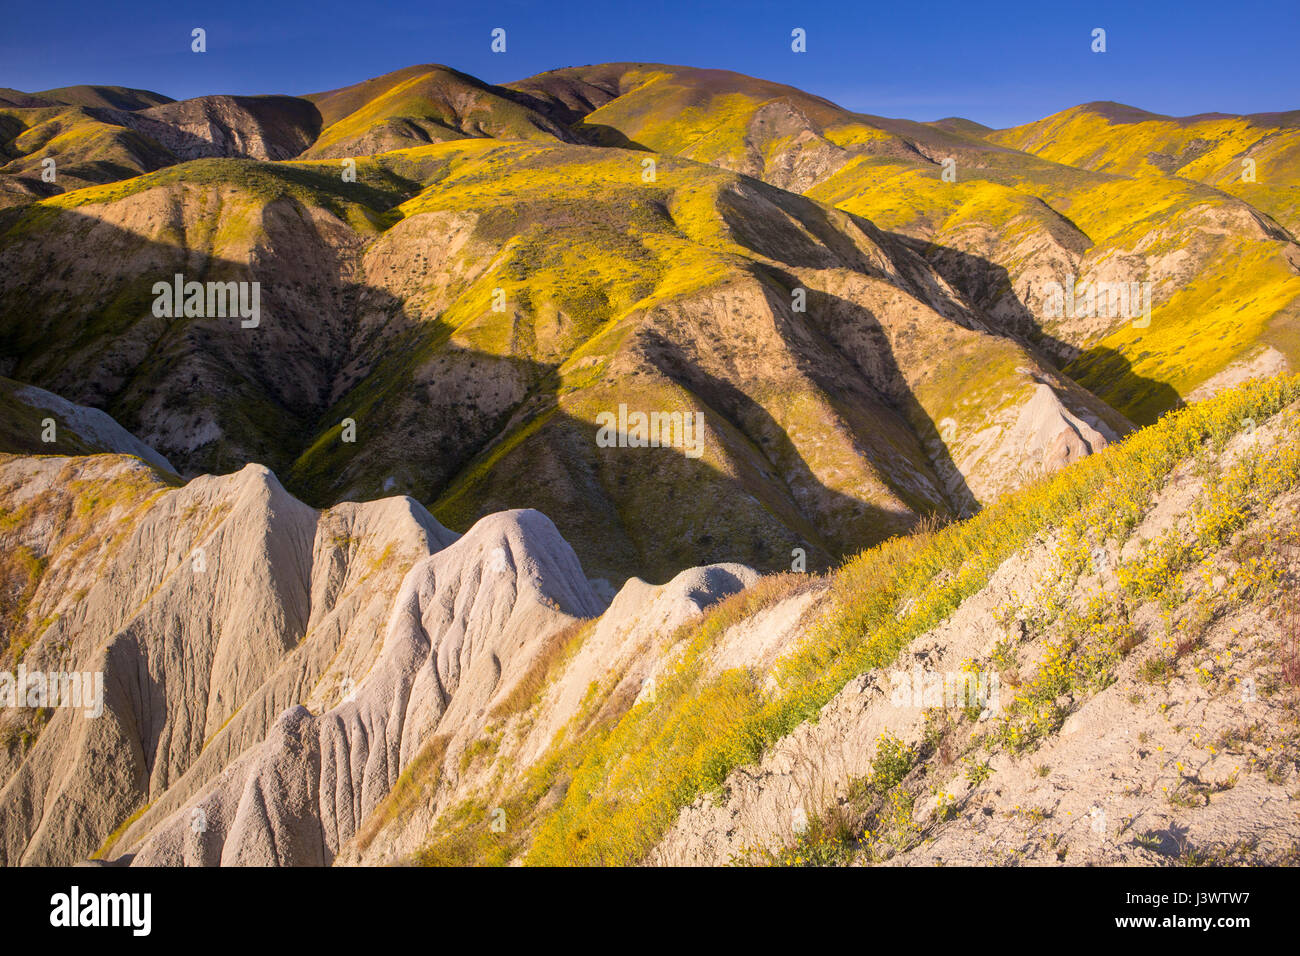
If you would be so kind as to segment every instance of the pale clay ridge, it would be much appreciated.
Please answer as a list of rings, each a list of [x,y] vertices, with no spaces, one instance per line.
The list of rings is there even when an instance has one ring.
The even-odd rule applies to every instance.
[[[141,462],[101,455],[82,458],[9,458],[0,469],[12,503],[41,502],[80,481],[153,480],[125,509],[146,506],[123,524],[124,538],[98,568],[57,551],[58,526],[36,522],[32,543],[56,552],[48,601],[61,613],[29,650],[26,664],[53,669],[72,661],[105,672],[105,715],[96,721],[59,709],[26,755],[4,770],[0,804],[8,863],[66,863],[87,857],[120,822],[131,817],[107,858],[139,864],[329,864],[434,732],[451,737],[447,766],[480,736],[491,704],[511,689],[555,631],[603,610],[572,551],[547,518],[532,510],[485,517],[459,540],[408,497],[313,510],[290,496],[268,470],[253,464],[230,476],[203,476],[176,490],[157,483]],[[520,758],[535,759],[579,706],[590,681],[618,674],[629,702],[660,664],[672,634],[712,603],[755,582],[756,571],[734,564],[688,569],[661,587],[630,579],[547,695]],[[402,833],[385,834],[371,852],[412,852],[424,836],[417,814]],[[439,805],[463,795],[473,779],[454,780]],[[80,581],[94,581],[79,601],[66,598]]]
[[[752,585],[760,575],[744,565],[720,564],[684,570],[664,585],[653,586],[637,578],[629,578],[574,653],[549,682],[522,733],[510,732],[496,752],[498,760],[508,756],[515,774],[521,774],[543,756],[558,733],[579,710],[593,682],[614,684],[609,698],[620,707],[628,707],[653,684],[648,683],[672,661],[673,639],[679,628],[700,617],[709,606]],[[480,736],[485,724],[479,714],[467,724],[445,721],[438,732],[451,734],[436,791],[404,817],[384,825],[365,847],[350,845],[338,856],[336,863],[378,865],[403,862],[424,845],[442,812],[468,794],[491,792],[495,762],[461,769],[460,755]]]
[[[31,406],[56,413],[77,436],[89,445],[110,452],[134,455],[167,472],[176,473],[169,461],[161,454],[129,432],[102,410],[72,403],[53,393],[30,385],[22,385],[14,390],[14,397]]]
[[[497,691],[516,680],[548,633],[574,618],[595,616],[601,609],[574,555],[547,518],[536,511],[517,511],[485,517],[456,543],[418,562],[407,574],[396,600],[378,660],[350,699],[316,717],[300,705],[281,715],[264,744],[238,758],[200,799],[170,816],[143,844],[132,862],[141,865],[292,865],[329,864],[433,732],[443,726],[469,723],[485,709]],[[195,807],[202,812],[205,828],[195,833]]]
[[[1029,388],[1028,397],[999,415],[991,417],[989,424],[972,436],[955,441],[958,468],[967,478],[971,491],[981,503],[990,503],[1023,483],[1026,477],[1046,475],[1098,451],[1119,439],[1119,435],[1099,416],[1090,412],[1085,402],[1078,400],[1076,392],[1074,407],[1067,405],[1052,386],[1040,381]]]
[[[760,577],[754,570],[739,564],[721,564],[684,570],[663,586],[653,586],[637,578],[628,579],[598,622],[589,638],[583,643],[545,703],[538,721],[538,731],[531,738],[538,746],[532,757],[536,758],[562,724],[576,709],[591,683],[613,674],[621,675],[614,694],[625,693],[635,698],[664,665],[664,656],[677,629],[697,617],[714,602],[751,586]]]
[[[216,774],[232,758],[261,739],[280,712],[304,699],[332,668],[345,668],[330,682],[368,665],[392,597],[378,571],[384,560],[408,562],[456,540],[412,500],[398,498],[317,512],[288,495],[267,469],[252,465],[231,476],[199,478],[174,491],[162,486],[132,523],[127,515],[144,501],[127,501],[107,523],[125,537],[110,548],[57,550],[35,600],[55,618],[24,657],[27,668],[104,670],[104,716],[87,721],[77,712],[58,708],[30,750],[14,764],[1,766],[0,819],[5,863],[59,863],[89,856],[118,824],[147,802],[166,800]],[[144,464],[107,456],[77,459],[11,459],[0,466],[0,480],[57,497],[72,478],[147,473]],[[55,536],[59,529],[40,521],[30,533]]]

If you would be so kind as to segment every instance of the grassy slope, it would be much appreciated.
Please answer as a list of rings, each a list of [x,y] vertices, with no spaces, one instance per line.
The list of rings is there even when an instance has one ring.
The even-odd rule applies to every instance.
[[[404,188],[409,191],[412,186],[384,173],[385,167],[376,161],[359,164],[357,184],[345,184],[335,163],[264,162],[256,160],[212,158],[195,160],[124,181],[84,188],[49,198],[25,214],[19,228],[53,211],[115,202],[160,187],[184,186],[194,188],[209,186],[229,187],[246,193],[250,201],[268,202],[281,197],[289,197],[305,204],[323,206],[354,227],[367,232],[375,232],[374,219],[402,198]]]
[[[1145,256],[1169,255],[1209,210],[1235,215],[1225,191],[1292,225],[1300,183],[1300,135],[1293,114],[1175,120],[1111,106],[1081,107],[1024,127],[996,132],[950,124],[917,124],[853,114],[796,90],[730,73],[651,65],[626,65],[616,74],[621,95],[583,118],[589,128],[612,128],[638,145],[740,169],[757,149],[765,169],[775,155],[794,146],[788,139],[765,139],[752,125],[760,106],[779,101],[800,110],[816,133],[851,152],[847,162],[809,190],[809,195],[891,228],[986,256],[1015,273],[1034,254],[1036,234],[1066,235],[1077,226],[1093,262],[1140,249]],[[1282,352],[1295,368],[1300,366],[1294,311],[1300,285],[1277,254],[1252,237],[1230,234],[1211,252],[1190,286],[1155,290],[1154,333],[1143,335],[1119,322],[1100,337],[1069,342],[1093,350],[1069,371],[1133,420],[1148,422],[1171,405],[1169,387],[1185,394],[1234,362],[1248,359],[1264,343]],[[958,158],[958,183],[944,183],[934,158],[948,155]],[[1259,183],[1241,183],[1240,157],[1256,157]],[[1126,363],[1122,382],[1114,376],[1116,359]],[[1115,353],[1102,376],[1096,360]],[[1047,334],[1062,332],[1050,321],[1043,321]],[[592,69],[608,85],[608,68]],[[1230,321],[1240,322],[1232,334],[1223,331]]]
[[[730,448],[720,456],[655,462],[670,465],[663,475],[629,474],[612,461],[593,462],[595,486],[556,491],[546,471],[535,467],[537,449],[519,447],[552,412],[578,454],[590,456],[596,412],[617,406],[626,379],[606,376],[636,317],[650,309],[739,281],[755,285],[755,253],[737,242],[719,209],[721,195],[740,181],[734,174],[662,156],[655,183],[642,180],[641,154],[629,151],[466,139],[360,159],[357,184],[342,182],[337,160],[270,163],[242,160],[199,160],[122,182],[74,191],[15,211],[5,218],[7,240],[31,239],[57,227],[65,213],[146,196],[150,202],[185,203],[196,215],[166,241],[240,262],[246,248],[263,240],[258,209],[281,197],[328,210],[363,236],[380,237],[401,219],[464,214],[476,217],[476,242],[491,251],[490,267],[448,293],[434,320],[413,323],[400,340],[383,343],[366,378],[310,423],[241,394],[222,404],[221,421],[239,433],[269,429],[281,451],[301,448],[285,479],[311,500],[335,500],[346,485],[362,496],[382,495],[392,456],[363,455],[337,441],[341,419],[355,418],[363,435],[394,434],[394,408],[419,399],[410,384],[438,356],[481,357],[521,368],[536,401],[518,420],[487,423],[500,441],[459,444],[462,462],[438,455],[459,476],[450,485],[431,470],[422,473],[431,483],[413,490],[456,526],[468,526],[483,510],[526,503],[556,514],[577,514],[576,501],[595,487],[631,528],[630,539],[650,543],[659,508],[679,515],[683,533],[662,540],[672,554],[641,569],[659,576],[693,563],[687,531],[695,517],[721,559],[726,540],[784,541],[786,527],[824,556],[838,552],[791,502],[789,492],[760,475],[771,467],[748,437],[714,417]],[[855,541],[894,533],[920,505],[881,472],[868,481],[872,503],[884,502],[885,518],[846,516],[842,535]],[[72,319],[92,312],[93,322],[61,330],[62,339],[92,343],[98,335],[117,334],[148,299],[134,287],[121,301],[69,302],[60,312]],[[689,499],[698,503],[734,496],[737,483],[765,509],[742,528],[671,502],[670,472],[702,493]],[[753,396],[808,435],[833,409],[805,382],[797,392]],[[639,393],[650,408],[702,407],[690,390],[662,379],[644,383]],[[507,317],[492,313],[490,300],[498,287],[511,305]],[[513,482],[488,474],[508,456]],[[646,497],[635,492],[642,481],[661,486],[662,495]],[[603,537],[595,527],[571,532],[595,541]],[[412,428],[430,410],[413,407]],[[633,558],[623,553],[616,565],[631,568]],[[114,409],[129,421],[133,407]],[[220,215],[206,212],[216,196]]]
[[[174,102],[172,98],[151,91],[117,86],[89,85],[80,85],[46,90],[32,95],[55,103],[87,107],[105,107],[126,110],[138,110]]]
[[[478,231],[486,241],[505,244],[491,269],[466,286],[452,290],[450,304],[433,323],[414,331],[414,348],[389,355],[370,376],[323,417],[332,421],[347,415],[364,424],[373,414],[382,417],[421,363],[455,339],[453,347],[501,358],[516,358],[545,365],[582,358],[581,349],[616,319],[658,300],[708,286],[734,267],[726,255],[690,242],[665,215],[667,201],[677,186],[666,170],[662,189],[641,191],[639,162],[629,154],[468,140],[403,152],[438,158],[435,185],[397,207],[394,215],[407,219],[427,213],[470,213],[482,216]],[[535,329],[521,339],[511,334],[512,325],[491,310],[496,288],[533,317],[561,313],[567,318],[549,335]],[[331,457],[347,451],[316,440],[294,468],[303,481],[322,480],[342,469]]]
[[[1173,119],[1110,104],[1089,104],[1012,130],[990,131],[966,123],[919,124],[855,114],[793,88],[728,72],[649,64],[611,64],[554,71],[512,85],[515,90],[580,115],[574,131],[596,142],[629,143],[722,166],[768,168],[784,154],[808,148],[754,126],[760,108],[785,103],[800,114],[821,143],[846,149],[845,164],[809,194],[894,229],[991,256],[1014,273],[1034,252],[1036,235],[1083,230],[1095,261],[1141,248],[1146,255],[1168,252],[1205,207],[1223,207],[1229,192],[1294,228],[1300,165],[1300,138],[1294,114]],[[1298,364],[1295,281],[1248,240],[1227,237],[1190,287],[1157,294],[1155,322],[1165,334],[1139,336],[1119,325],[1087,341],[1062,337],[1095,351],[1070,370],[1133,419],[1146,422],[1170,404],[1168,385],[1184,393],[1265,343]],[[327,125],[314,149],[329,151],[392,126],[400,129],[384,149],[410,139],[476,136],[551,140],[562,133],[549,118],[512,98],[513,90],[493,88],[448,68],[426,64],[312,97]],[[95,122],[78,110],[17,110],[30,115],[10,151],[24,154],[9,170],[31,176],[47,153],[73,158],[67,175],[107,180],[166,162],[119,129]],[[1251,333],[1220,336],[1222,326],[1250,286],[1268,290],[1253,298],[1246,323]],[[1130,366],[1119,390],[1091,371],[1113,352]],[[958,183],[941,183],[934,157],[947,154],[959,158]],[[1256,158],[1259,182],[1241,183],[1240,158]],[[1203,301],[1206,289],[1216,290],[1210,309],[1188,306]],[[608,101],[596,108],[582,105],[583,96]],[[92,98],[96,106],[109,95],[102,90]]]
[[[1184,238],[1203,228],[1205,215],[1248,216],[1224,192],[1152,171],[1138,176],[1099,173],[1036,162],[1004,159],[984,167],[959,166],[957,183],[944,183],[936,168],[921,163],[866,157],[853,161],[808,194],[891,228],[986,256],[1014,273],[1029,263],[1035,234],[1066,234],[1072,226],[1084,233],[1088,262],[1099,262],[1139,250],[1144,257],[1178,256]],[[1043,330],[1084,347],[1089,352],[1066,371],[1133,421],[1149,423],[1170,407],[1167,385],[1184,395],[1232,363],[1250,358],[1264,343],[1283,353],[1294,367],[1300,367],[1300,339],[1295,316],[1300,279],[1282,256],[1280,243],[1258,239],[1242,230],[1216,234],[1211,227],[1200,254],[1204,264],[1189,283],[1155,287],[1151,328],[1137,329],[1120,320],[1099,338],[1079,340],[1048,318],[1041,321]],[[1040,149],[1040,154],[1060,163],[1079,158],[1072,149]],[[1072,126],[1058,135],[1080,132]]]
[[[173,163],[176,158],[152,141],[127,128],[96,118],[80,106],[68,108],[0,109],[0,128],[10,128],[12,133],[4,136],[2,157],[9,157],[0,172],[40,180],[45,159],[53,158],[56,163],[57,184],[66,190],[79,188],[87,184],[121,180]]]
[[[752,150],[765,165],[792,144],[790,138],[755,125],[756,115],[767,103],[789,104],[807,123],[807,127],[830,143],[843,147],[870,147],[898,152],[905,149],[897,136],[871,123],[873,118],[850,113],[825,100],[787,86],[720,70],[704,70],[684,67],[628,64],[618,75],[621,96],[587,114],[575,128],[601,140],[602,130],[615,130],[620,138],[657,152],[673,154],[729,168],[744,168]]]
[[[177,229],[169,225],[155,238],[122,236],[123,242],[148,254],[159,248],[180,272],[192,251],[202,253],[218,279],[247,259],[249,249],[267,241],[264,209],[276,199],[293,199],[306,207],[328,209],[359,233],[373,235],[390,222],[383,213],[418,187],[376,163],[365,165],[356,184],[343,184],[336,171],[313,164],[293,165],[241,160],[213,159],[195,161],[121,182],[77,190],[9,212],[0,231],[6,244],[53,242],[76,245],[93,206],[101,207],[140,196],[143,206],[186,208],[188,216]],[[148,322],[152,283],[159,277],[152,272],[85,293],[71,288],[46,302],[45,325],[23,318],[24,303],[11,301],[5,324],[6,349],[38,356],[46,363],[71,360],[105,340],[136,334]],[[253,436],[262,443],[253,457],[285,468],[310,421],[303,421],[303,409],[286,409],[249,375],[248,361],[233,350],[216,346],[203,358],[228,365],[227,388],[220,397],[197,395],[189,399],[195,406],[210,405],[227,434]],[[140,406],[165,379],[171,358],[165,350],[177,348],[178,336],[148,337],[155,351],[130,368],[131,377],[107,409],[120,421],[134,422]],[[69,346],[57,352],[40,352],[40,343],[53,338]],[[47,364],[36,379],[57,374],[58,366]],[[214,471],[224,463],[218,461],[208,466]],[[102,269],[92,277],[103,282]],[[162,275],[174,271],[164,264]],[[283,457],[276,463],[272,449]]]
[[[562,444],[594,469],[592,490],[612,511],[592,511],[622,526],[636,542],[667,515],[680,533],[663,534],[664,547],[675,541],[672,559],[653,560],[641,572],[659,576],[680,567],[694,529],[721,545],[731,535],[760,539],[759,528],[727,529],[706,506],[738,480],[784,523],[821,548],[820,535],[780,496],[742,474],[748,468],[713,450],[698,462],[658,459],[664,474],[625,473],[617,458],[594,456],[591,447],[598,412],[627,401],[645,408],[700,408],[700,399],[673,383],[607,378],[609,364],[637,316],[659,305],[691,296],[750,275],[754,254],[736,242],[718,214],[719,195],[738,181],[731,174],[662,156],[655,183],[643,182],[640,154],[628,151],[462,141],[428,148],[443,161],[435,185],[400,206],[400,217],[411,221],[425,214],[469,214],[477,217],[476,236],[501,250],[472,282],[454,289],[436,321],[413,328],[404,348],[389,349],[380,366],[321,419],[333,423],[350,416],[364,429],[390,420],[422,365],[440,354],[473,354],[555,371],[536,381],[536,402],[460,471],[432,506],[439,519],[460,528],[509,499],[579,521],[574,489],[557,487],[543,446]],[[336,440],[336,424],[319,434],[296,464],[291,479],[304,488],[339,479],[349,464],[350,449]],[[373,458],[369,472],[349,476],[378,491],[384,478],[384,461]],[[512,321],[491,312],[495,289],[503,289]],[[598,527],[571,527],[565,533],[595,542],[602,538]],[[778,406],[793,409],[808,394],[771,397]],[[699,494],[668,489],[670,473]],[[879,492],[888,501],[894,494],[885,482]],[[733,432],[732,440],[743,447],[747,440]]]
[[[1208,443],[1218,448],[1252,422],[1265,420],[1300,397],[1300,377],[1254,382],[1169,416],[1125,441],[1005,498],[976,517],[932,533],[890,540],[859,555],[832,576],[833,602],[802,643],[777,666],[777,690],[765,690],[758,677],[736,670],[706,679],[706,653],[728,626],[789,591],[785,586],[758,587],[722,603],[677,636],[678,664],[657,683],[655,704],[640,704],[618,717],[593,720],[610,688],[593,686],[586,709],[543,757],[496,800],[524,830],[502,839],[490,832],[487,803],[471,800],[449,811],[421,857],[427,863],[502,862],[517,854],[534,864],[625,864],[638,862],[664,833],[682,807],[721,783],[733,768],[756,761],[767,747],[810,718],[856,674],[887,665],[909,641],[940,623],[1011,555],[1050,532],[1061,532],[1064,550],[1086,561],[1093,544],[1117,535],[1122,541],[1170,472]],[[1260,470],[1258,494],[1273,494],[1300,482],[1300,465],[1292,449],[1284,467]],[[1219,536],[1236,527],[1232,501],[1224,501],[1228,511],[1210,521]],[[568,783],[557,806],[542,802],[559,781]]]
[[[987,134],[986,139],[1075,167],[1130,176],[1175,176],[1217,186],[1253,204],[1294,231],[1300,224],[1295,215],[1300,192],[1300,112],[1251,116],[1218,116],[1174,118],[1133,111],[1118,112],[1114,104],[1091,104],[1067,110],[1036,122]],[[1256,183],[1243,182],[1243,158],[1256,160]]]
[[[407,142],[435,142],[480,136],[508,139],[554,141],[563,131],[527,107],[517,103],[474,78],[442,66],[414,67],[335,91],[310,97],[320,110],[326,126],[305,156],[344,155],[349,151],[373,153],[376,142],[384,149],[393,149]]]
[[[0,376],[0,449],[7,453],[42,455],[79,455],[93,453],[97,450],[89,446],[76,435],[61,416],[18,399],[13,393],[18,383]],[[55,441],[47,443],[41,439],[48,419],[55,421]]]

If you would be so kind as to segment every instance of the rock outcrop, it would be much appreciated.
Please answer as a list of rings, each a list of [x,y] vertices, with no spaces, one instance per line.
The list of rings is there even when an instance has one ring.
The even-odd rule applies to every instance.
[[[299,705],[279,716],[264,741],[227,768],[210,788],[157,825],[132,858],[136,865],[329,865],[432,735],[463,736],[494,699],[520,678],[550,633],[574,618],[595,616],[601,610],[571,550],[544,516],[526,511],[486,517],[454,544],[418,562],[409,571],[396,598],[378,658],[347,699],[318,716]]]
[[[74,710],[57,708],[21,753],[7,752],[0,798],[5,862],[63,862],[91,855],[124,819],[176,789],[197,786],[266,734],[279,713],[305,699],[318,683],[360,678],[374,657],[374,637],[388,611],[396,567],[456,540],[412,500],[393,499],[318,512],[291,498],[268,470],[253,465],[232,476],[198,478],[182,488],[169,488],[129,459],[100,456],[82,459],[5,459],[0,478],[19,507],[6,546],[42,556],[43,572],[20,621],[36,623],[5,635],[8,644],[26,643],[26,669],[100,671],[104,676],[103,716],[91,719]],[[71,524],[58,516],[75,512],[86,517]]]

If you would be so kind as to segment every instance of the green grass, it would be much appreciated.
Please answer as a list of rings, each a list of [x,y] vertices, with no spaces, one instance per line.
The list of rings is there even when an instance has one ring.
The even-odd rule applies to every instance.
[[[152,800],[139,808],[129,816],[108,836],[97,850],[91,854],[90,859],[95,860],[101,860],[108,859],[113,849],[127,830],[147,812],[152,805]]]
[[[1209,402],[1166,416],[1154,426],[994,505],[973,519],[929,534],[891,540],[853,559],[834,577],[835,606],[812,630],[807,641],[777,669],[778,692],[766,696],[747,673],[735,671],[706,678],[706,652],[718,635],[717,615],[708,615],[691,637],[676,669],[660,679],[655,706],[636,706],[595,743],[585,746],[562,803],[540,824],[526,861],[539,864],[629,864],[638,862],[661,837],[684,804],[719,786],[733,768],[753,762],[803,720],[811,719],[854,675],[889,664],[911,639],[948,617],[961,601],[980,589],[1004,559],[1073,516],[1085,516],[1088,526],[1103,527],[1149,501],[1172,469],[1207,441],[1220,445],[1242,428],[1243,419],[1264,420],[1300,395],[1300,378],[1250,383]],[[900,617],[895,609],[909,596],[915,601],[910,614]],[[942,570],[952,574],[942,585],[931,584]]]
[[[363,233],[371,233],[392,223],[381,215],[410,196],[412,185],[377,163],[358,164],[358,182],[344,183],[338,161],[277,163],[245,159],[212,158],[194,160],[118,182],[75,190],[26,207],[6,238],[13,238],[34,229],[60,210],[78,209],[87,205],[116,202],[154,188],[180,186],[196,189],[203,187],[234,188],[263,204],[286,196],[310,207],[322,206]]]

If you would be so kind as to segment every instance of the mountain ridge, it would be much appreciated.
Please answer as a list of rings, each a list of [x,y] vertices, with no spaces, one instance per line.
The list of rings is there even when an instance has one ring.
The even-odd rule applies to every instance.
[[[929,123],[859,114],[794,88],[722,70],[618,62],[550,71],[500,86],[430,63],[309,96],[204,96],[181,101],[111,86],[0,95],[0,695],[9,671],[102,674],[102,715],[33,704],[0,712],[0,861],[7,865],[721,864],[1294,861],[1294,659],[1298,397],[1300,360],[1299,113],[1169,118],[1113,103],[1085,104],[1003,131],[954,117]],[[1004,707],[901,705],[884,693],[887,676],[918,670],[975,673],[1004,682]]]

